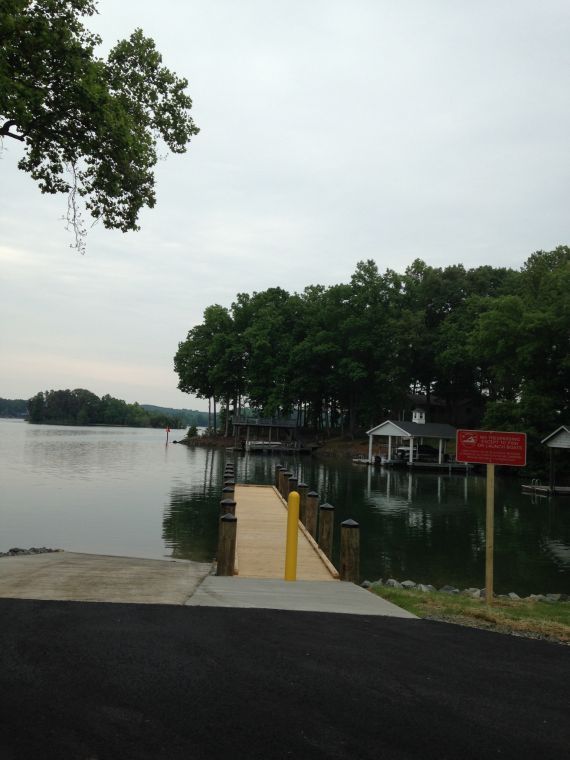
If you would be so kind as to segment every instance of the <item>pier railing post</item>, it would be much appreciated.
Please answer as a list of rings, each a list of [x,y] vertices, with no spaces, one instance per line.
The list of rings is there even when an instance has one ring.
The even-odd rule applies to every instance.
[[[298,527],[299,509],[299,494],[296,492],[291,492],[288,497],[287,533],[286,538],[285,572],[284,577],[285,581],[296,581],[297,561]]]
[[[305,520],[305,527],[315,540],[317,536],[317,519],[319,500],[318,492],[313,491],[308,492],[306,497]]]
[[[235,487],[234,485],[225,485],[222,489],[222,498],[224,499],[229,498],[233,498],[234,497]]]
[[[288,486],[287,498],[290,493],[295,492],[299,492],[297,491],[298,481],[298,477],[294,476],[291,476],[288,480]]]
[[[275,487],[279,490],[280,481],[279,476],[280,478],[280,471],[284,469],[284,465],[278,464],[275,468]]]
[[[319,513],[318,538],[318,545],[323,552],[329,559],[332,557],[333,539],[334,515],[334,506],[328,503],[320,504]]]
[[[283,498],[286,499],[288,498],[288,478],[292,476],[292,473],[287,470],[282,470],[280,473],[280,492]]]
[[[217,558],[217,576],[232,576],[234,572],[235,557],[237,528],[237,518],[231,514],[225,514],[220,518],[219,525],[219,532]]]
[[[301,522],[305,525],[306,515],[306,501],[308,489],[308,485],[302,482],[297,484],[297,490],[300,496],[300,513],[299,517]]]
[[[343,581],[349,581],[358,584],[360,572],[359,565],[360,544],[359,537],[359,524],[352,519],[348,519],[341,523],[340,550],[340,579]]]
[[[227,513],[235,515],[236,506],[236,502],[232,499],[222,499],[220,502],[220,517]]]

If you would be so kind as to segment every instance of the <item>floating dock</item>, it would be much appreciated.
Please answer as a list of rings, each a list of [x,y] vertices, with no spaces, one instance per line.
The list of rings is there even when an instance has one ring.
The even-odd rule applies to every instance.
[[[389,459],[383,458],[383,461],[372,460],[362,457],[356,457],[352,459],[353,463],[358,464],[374,465],[395,468],[407,468],[420,469],[452,473],[465,473],[472,469],[474,465],[461,462],[433,462],[419,461],[415,460],[410,463],[408,459]]]
[[[275,487],[254,485],[235,485],[236,516],[238,521],[235,574],[242,578],[283,579],[284,570],[287,515],[287,505]],[[303,525],[299,522],[298,533],[297,580],[331,581],[339,578],[338,572],[320,549]]]
[[[546,485],[534,484],[523,484],[522,487],[523,492],[541,495],[570,495],[570,487],[558,486],[551,487]]]

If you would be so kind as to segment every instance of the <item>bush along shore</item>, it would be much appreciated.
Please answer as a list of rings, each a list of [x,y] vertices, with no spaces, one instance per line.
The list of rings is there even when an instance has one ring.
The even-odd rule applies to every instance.
[[[424,619],[454,623],[532,638],[538,638],[570,645],[570,595],[557,593],[543,594],[532,594],[524,598],[515,593],[494,595],[493,605],[485,604],[485,589],[474,588],[460,589],[447,585],[438,590],[431,584],[416,583],[411,580],[400,582],[392,578],[385,580],[380,579],[374,582],[364,581],[361,586]]]
[[[33,555],[58,552],[64,551],[60,549],[55,549],[44,547],[32,547],[28,549],[16,548],[12,548],[6,552],[0,552],[0,558],[5,557],[18,556]]]

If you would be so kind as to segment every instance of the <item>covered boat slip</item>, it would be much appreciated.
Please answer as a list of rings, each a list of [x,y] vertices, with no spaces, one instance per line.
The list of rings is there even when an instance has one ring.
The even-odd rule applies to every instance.
[[[450,461],[446,451],[447,442],[456,438],[456,429],[450,425],[439,423],[426,423],[423,412],[415,412],[413,421],[402,421],[388,420],[367,431],[369,439],[368,462],[374,464],[373,448],[374,438],[387,438],[387,456],[382,463],[387,465],[407,463],[412,466],[416,465],[438,467],[446,467],[453,466],[465,470],[465,464],[460,465]],[[438,447],[429,458],[436,461],[423,461],[422,449],[425,439],[437,441]],[[403,445],[394,447],[394,441],[404,441]]]
[[[531,483],[522,485],[522,491],[542,496],[561,495],[570,496],[570,486],[556,485],[555,462],[555,450],[565,451],[566,457],[570,451],[570,425],[562,425],[542,440],[541,443],[547,446],[549,450],[549,481],[548,485],[543,484],[537,479],[533,479]]]

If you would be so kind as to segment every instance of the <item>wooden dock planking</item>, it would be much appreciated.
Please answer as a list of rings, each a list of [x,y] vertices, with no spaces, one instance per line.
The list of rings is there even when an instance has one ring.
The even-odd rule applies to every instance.
[[[284,579],[287,512],[285,502],[273,486],[235,485],[236,514],[238,521],[236,555],[236,563],[240,577],[276,579]],[[338,572],[320,551],[314,541],[299,522],[297,573],[297,580],[338,580]]]

